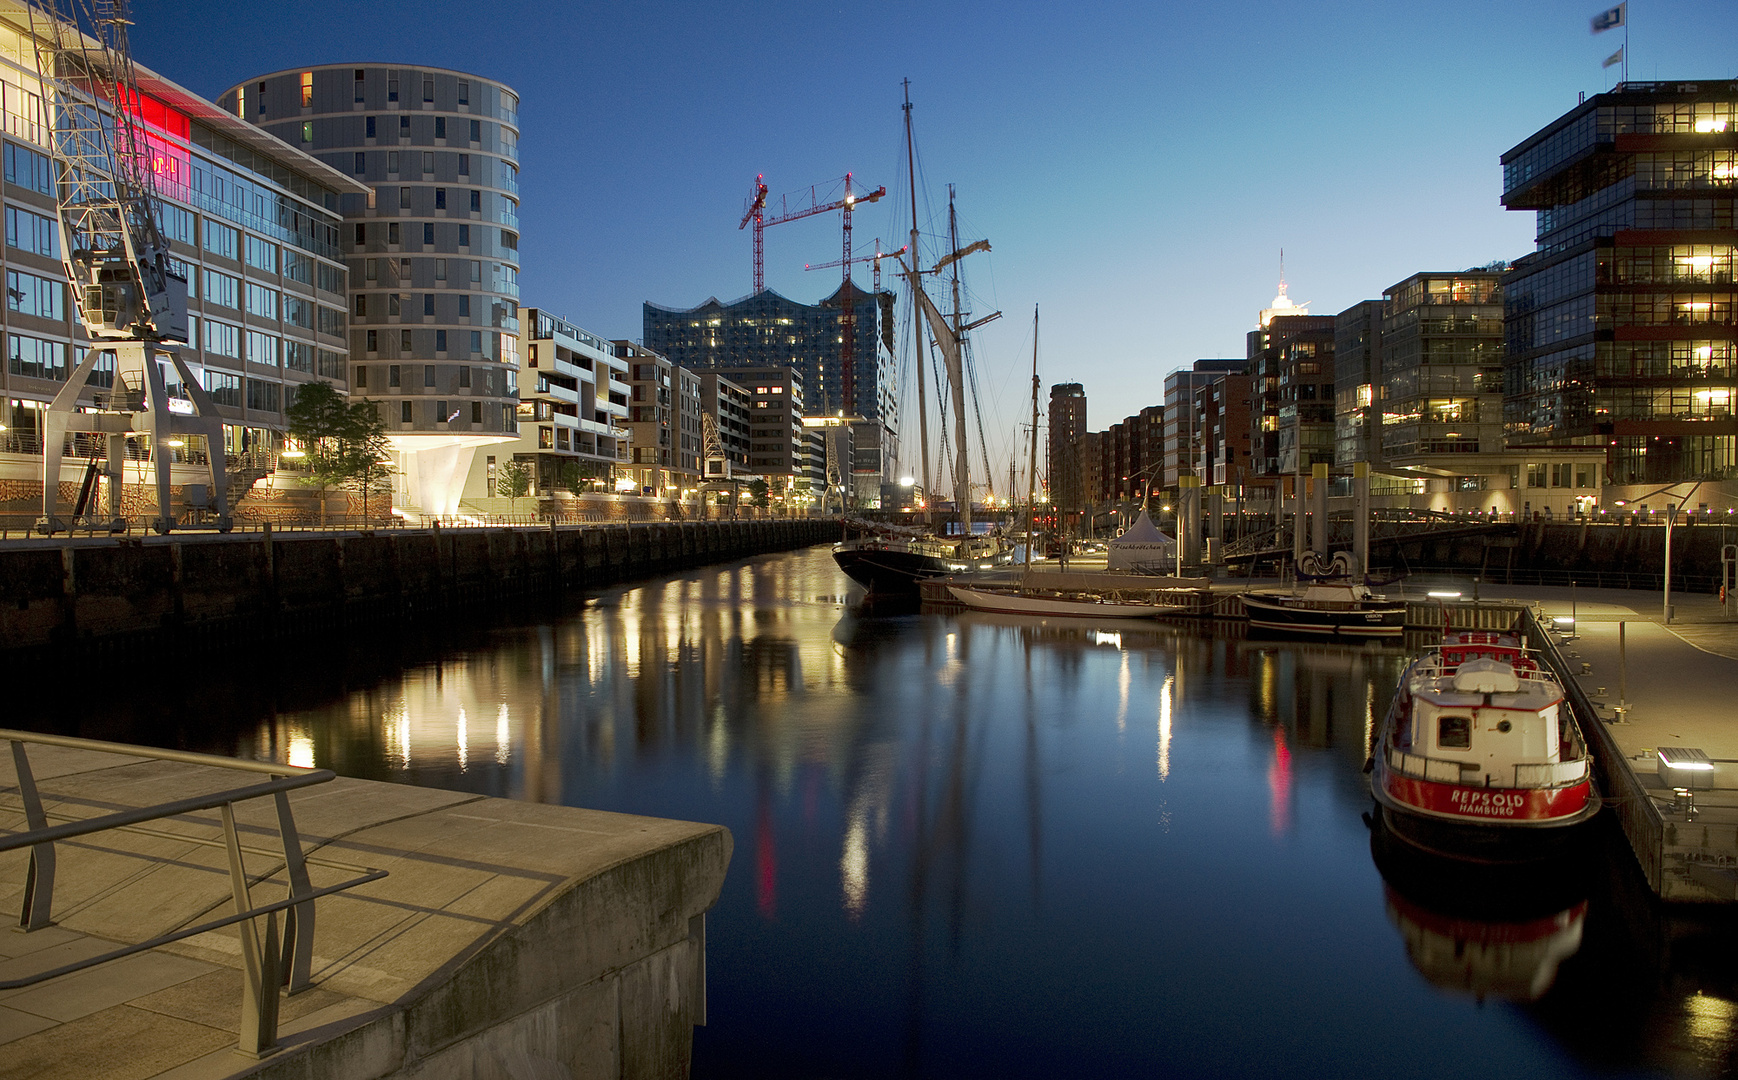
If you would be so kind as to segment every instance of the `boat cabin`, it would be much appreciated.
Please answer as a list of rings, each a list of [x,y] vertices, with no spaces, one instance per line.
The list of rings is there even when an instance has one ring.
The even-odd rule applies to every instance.
[[[1556,765],[1575,750],[1567,746],[1559,717],[1564,697],[1558,684],[1540,676],[1530,660],[1458,655],[1450,665],[1446,654],[1441,666],[1425,666],[1407,689],[1411,698],[1409,723],[1397,724],[1392,730],[1395,748],[1441,761],[1459,763],[1462,784],[1505,785],[1515,781],[1518,765]],[[1487,642],[1483,647],[1508,648]]]

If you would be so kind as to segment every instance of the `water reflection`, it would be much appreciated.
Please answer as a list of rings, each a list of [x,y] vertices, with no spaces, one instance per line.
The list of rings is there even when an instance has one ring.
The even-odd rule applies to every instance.
[[[1258,641],[1186,625],[1117,628],[985,615],[864,618],[839,603],[845,587],[825,549],[760,559],[601,593],[581,608],[523,626],[452,625],[423,653],[382,635],[327,643],[321,661],[281,662],[203,683],[149,714],[127,693],[75,733],[305,761],[353,775],[729,825],[737,851],[709,932],[710,1025],[696,1032],[696,1075],[1337,1076],[1406,1071],[1435,1076],[1655,1070],[1717,1075],[1730,1058],[1738,951],[1728,925],[1647,915],[1622,863],[1561,903],[1511,915],[1444,907],[1439,887],[1417,888],[1377,853],[1359,815],[1371,806],[1363,767],[1373,726],[1408,656],[1405,648]],[[1405,1065],[1371,1060],[1370,1018],[1410,1032]],[[61,723],[46,705],[36,723]]]
[[[1556,982],[1560,965],[1580,951],[1591,892],[1588,853],[1529,865],[1475,866],[1417,851],[1392,834],[1377,814],[1372,816],[1371,850],[1382,876],[1386,911],[1390,922],[1398,929],[1414,967],[1434,985],[1482,1000],[1492,995],[1515,1002],[1537,1002]]]

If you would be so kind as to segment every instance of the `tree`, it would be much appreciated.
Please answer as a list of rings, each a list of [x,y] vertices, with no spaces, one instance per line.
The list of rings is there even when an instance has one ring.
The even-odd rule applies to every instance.
[[[503,463],[497,471],[497,491],[510,499],[510,507],[516,504],[516,500],[530,493],[533,480],[533,471],[530,463],[516,458]]]
[[[757,477],[748,484],[752,504],[759,507],[764,507],[768,505],[771,486],[764,477]]]
[[[290,436],[301,445],[305,454],[305,483],[319,487],[320,522],[323,527],[327,516],[326,494],[332,487],[357,486],[363,493],[365,515],[369,489],[391,472],[386,460],[391,447],[375,404],[367,400],[349,401],[328,383],[321,381],[302,385],[285,413]]]

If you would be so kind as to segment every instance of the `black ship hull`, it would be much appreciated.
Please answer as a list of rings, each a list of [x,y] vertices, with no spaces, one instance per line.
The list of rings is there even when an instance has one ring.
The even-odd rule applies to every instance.
[[[867,590],[869,599],[876,602],[918,603],[921,597],[919,585],[923,581],[944,576],[1007,565],[1009,560],[1006,554],[984,557],[950,558],[906,550],[899,546],[839,546],[833,553],[836,562],[846,575]]]
[[[1402,604],[1368,603],[1354,607],[1319,608],[1305,604],[1277,602],[1248,593],[1242,598],[1251,628],[1281,633],[1312,636],[1373,637],[1398,637],[1404,632],[1406,611]]]

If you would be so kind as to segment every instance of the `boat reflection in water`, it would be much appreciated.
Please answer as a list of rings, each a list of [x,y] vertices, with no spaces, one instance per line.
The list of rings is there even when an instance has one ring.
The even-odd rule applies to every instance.
[[[1561,964],[1581,950],[1590,888],[1584,860],[1565,860],[1529,866],[1474,866],[1422,852],[1391,834],[1380,817],[1372,816],[1371,850],[1382,877],[1387,917],[1400,932],[1412,964],[1432,985],[1482,1000],[1492,996],[1524,1004],[1540,1000],[1556,982]]]

